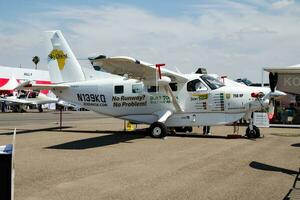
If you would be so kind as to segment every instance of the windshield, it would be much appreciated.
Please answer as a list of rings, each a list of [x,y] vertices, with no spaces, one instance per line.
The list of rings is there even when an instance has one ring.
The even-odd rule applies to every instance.
[[[224,86],[224,84],[217,79],[208,75],[202,75],[201,77],[202,79],[212,90],[217,89]]]

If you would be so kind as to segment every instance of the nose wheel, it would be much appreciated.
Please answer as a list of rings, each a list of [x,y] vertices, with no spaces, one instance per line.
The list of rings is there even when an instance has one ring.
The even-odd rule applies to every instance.
[[[258,127],[254,125],[253,120],[254,122],[253,117],[253,113],[250,113],[252,114],[248,116],[247,119],[249,120],[249,124],[247,129],[246,130],[245,136],[249,138],[259,138],[261,136],[260,131]]]
[[[252,130],[250,126],[246,129],[246,136],[249,138],[259,138],[260,136],[260,132],[259,128],[254,125],[252,125]]]

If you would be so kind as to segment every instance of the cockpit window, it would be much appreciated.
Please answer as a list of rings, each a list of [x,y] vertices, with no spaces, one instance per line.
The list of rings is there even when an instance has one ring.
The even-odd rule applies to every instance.
[[[177,88],[177,83],[175,82],[173,83],[169,83],[169,85],[172,90],[173,91],[177,91],[178,87]]]
[[[217,79],[211,76],[207,75],[202,75],[201,77],[202,79],[212,90],[217,89],[224,86],[224,84]]]
[[[200,91],[206,91],[207,89],[205,85],[198,79],[194,79],[196,80],[193,80],[187,83],[187,91],[191,92]]]

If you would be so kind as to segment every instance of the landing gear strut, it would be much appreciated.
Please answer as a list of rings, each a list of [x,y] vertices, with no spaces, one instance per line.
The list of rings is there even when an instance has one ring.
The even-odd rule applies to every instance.
[[[162,138],[166,136],[167,134],[167,128],[164,123],[160,122],[155,122],[151,124],[150,129],[150,136],[154,138]]]
[[[251,116],[248,128],[246,130],[246,136],[249,138],[259,138],[260,136],[260,132],[259,128],[254,125],[253,124],[253,119]]]

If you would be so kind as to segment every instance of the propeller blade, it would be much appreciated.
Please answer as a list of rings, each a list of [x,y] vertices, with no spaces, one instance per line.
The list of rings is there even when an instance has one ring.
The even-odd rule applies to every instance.
[[[269,74],[269,82],[271,91],[274,92],[278,81],[278,73],[273,74],[271,71]]]

